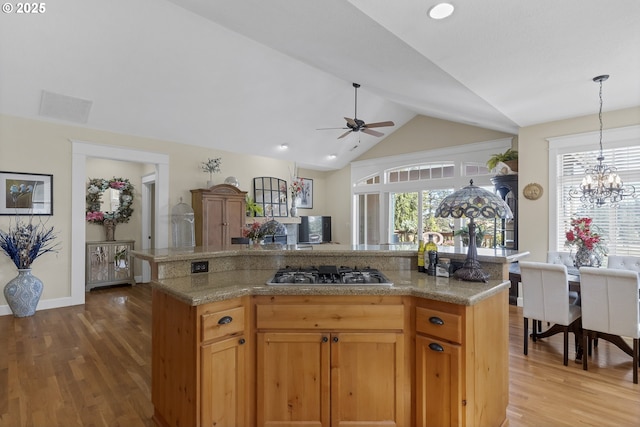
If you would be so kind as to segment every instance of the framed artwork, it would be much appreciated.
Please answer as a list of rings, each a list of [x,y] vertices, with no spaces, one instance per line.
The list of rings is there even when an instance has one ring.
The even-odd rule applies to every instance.
[[[303,189],[300,194],[296,199],[297,202],[296,205],[298,208],[307,209],[313,209],[313,180],[311,179],[299,177],[301,178],[303,183]]]
[[[43,174],[12,172],[0,171],[0,215],[53,215],[53,175]]]

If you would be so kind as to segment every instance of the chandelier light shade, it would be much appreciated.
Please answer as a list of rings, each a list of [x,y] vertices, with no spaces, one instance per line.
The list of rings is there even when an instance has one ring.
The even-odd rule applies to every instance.
[[[488,281],[489,275],[483,271],[477,259],[476,230],[475,219],[494,219],[498,218],[505,219],[512,219],[513,215],[509,207],[502,198],[497,195],[474,185],[471,179],[470,185],[458,190],[444,198],[436,210],[435,217],[448,218],[469,218],[469,243],[467,257],[462,268],[455,271],[454,277],[467,281]]]
[[[616,168],[607,166],[604,162],[602,139],[603,139],[603,131],[602,108],[603,104],[602,89],[602,83],[608,79],[610,75],[601,75],[593,78],[594,82],[599,83],[599,123],[600,127],[599,134],[599,152],[596,165],[585,170],[585,175],[579,187],[569,191],[569,199],[579,199],[584,206],[594,206],[599,207],[604,206],[608,202],[615,207],[624,197],[635,197],[635,188],[631,186],[624,188],[623,183],[620,177],[616,172]]]

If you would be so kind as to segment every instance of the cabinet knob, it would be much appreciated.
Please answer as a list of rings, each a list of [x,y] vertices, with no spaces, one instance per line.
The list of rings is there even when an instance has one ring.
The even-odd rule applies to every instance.
[[[442,352],[444,351],[443,347],[439,344],[435,343],[431,343],[430,342],[429,347],[432,351]]]
[[[239,344],[242,345],[246,343],[246,340],[244,338],[240,338],[242,339],[239,339]]]
[[[324,343],[328,342],[328,337],[322,337],[322,342]]]
[[[429,318],[429,322],[435,325],[441,326],[444,325],[444,321],[440,318],[435,316],[433,316]]]
[[[231,316],[225,316],[221,318],[220,318],[218,322],[219,325],[222,325],[231,323],[233,320]]]
[[[334,336],[332,340],[335,344],[336,343],[339,341],[339,338],[336,336]]]

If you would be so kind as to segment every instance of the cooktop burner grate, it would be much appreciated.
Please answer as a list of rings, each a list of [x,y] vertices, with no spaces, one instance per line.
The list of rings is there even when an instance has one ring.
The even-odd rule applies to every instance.
[[[378,270],[368,267],[364,268],[322,265],[318,267],[313,266],[305,267],[292,267],[288,266],[278,270],[274,276],[265,284],[269,285],[298,285],[305,284],[328,285],[370,285],[393,286],[392,282]]]

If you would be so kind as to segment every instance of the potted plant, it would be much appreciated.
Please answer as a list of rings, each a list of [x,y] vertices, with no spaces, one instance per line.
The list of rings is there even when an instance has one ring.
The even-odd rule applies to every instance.
[[[214,185],[213,180],[213,174],[221,171],[220,167],[221,163],[221,157],[212,159],[210,158],[205,162],[201,162],[203,172],[209,173],[209,179],[207,182],[207,187],[209,188]]]
[[[493,154],[489,159],[486,164],[489,170],[495,169],[497,165],[501,162],[507,164],[512,171],[517,172],[518,170],[518,151],[510,148],[502,153]]]
[[[254,217],[257,215],[262,215],[263,211],[263,209],[261,205],[257,203],[248,195],[246,197],[246,215],[250,217]]]
[[[11,259],[18,269],[18,276],[8,282],[4,289],[4,295],[15,317],[26,317],[34,314],[43,289],[43,284],[39,279],[31,274],[31,266],[35,259],[49,252],[57,252],[57,245],[52,244],[56,237],[53,227],[46,227],[44,223],[33,224],[30,218],[29,223],[22,220],[17,216],[14,224],[9,226],[8,231],[0,230],[0,247],[7,256]]]

